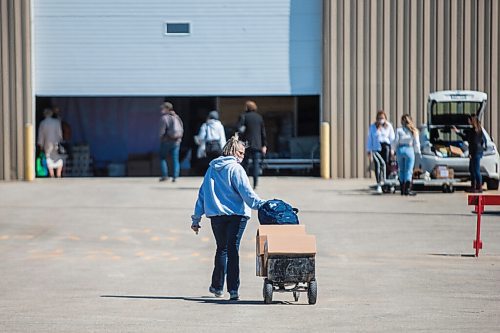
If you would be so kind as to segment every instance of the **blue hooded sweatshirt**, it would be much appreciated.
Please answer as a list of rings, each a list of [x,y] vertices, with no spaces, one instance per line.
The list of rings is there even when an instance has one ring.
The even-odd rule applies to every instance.
[[[197,200],[192,218],[193,223],[198,223],[204,213],[208,217],[227,215],[238,215],[250,218],[251,214],[251,209],[258,209],[265,201],[259,198],[250,185],[248,177],[243,168],[237,161],[236,157],[232,156],[221,156],[211,161],[199,191]]]

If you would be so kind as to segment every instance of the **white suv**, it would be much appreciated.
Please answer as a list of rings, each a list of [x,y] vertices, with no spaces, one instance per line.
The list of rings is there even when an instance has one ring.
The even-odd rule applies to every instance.
[[[452,129],[453,125],[460,130],[469,127],[468,116],[475,114],[482,120],[487,100],[486,93],[474,91],[437,91],[429,95],[427,110],[427,124],[420,127],[421,133],[420,137],[422,158],[417,158],[415,165],[426,171],[430,172],[438,165],[445,165],[453,169],[455,177],[464,180],[470,180],[468,150],[468,143],[463,141]],[[489,190],[497,190],[499,186],[499,179],[500,157],[496,145],[483,127],[483,133],[486,140],[486,145],[480,165],[482,177]]]

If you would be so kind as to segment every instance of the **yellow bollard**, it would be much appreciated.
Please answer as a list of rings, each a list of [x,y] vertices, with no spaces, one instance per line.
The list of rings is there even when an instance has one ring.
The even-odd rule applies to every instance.
[[[330,125],[326,122],[322,122],[320,129],[320,171],[322,179],[331,179],[330,170]]]
[[[26,181],[33,181],[35,178],[35,161],[34,157],[35,153],[34,146],[33,125],[29,123],[25,124],[25,134],[24,138],[25,140],[24,144],[25,149],[24,154],[25,159],[24,172]]]

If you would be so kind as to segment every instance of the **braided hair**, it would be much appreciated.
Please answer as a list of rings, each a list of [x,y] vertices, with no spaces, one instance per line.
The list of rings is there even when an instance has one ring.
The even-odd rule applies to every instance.
[[[236,152],[240,149],[242,148],[246,148],[246,143],[240,140],[239,141],[239,137],[238,133],[236,133],[227,141],[222,150],[222,155],[225,156],[236,156]]]

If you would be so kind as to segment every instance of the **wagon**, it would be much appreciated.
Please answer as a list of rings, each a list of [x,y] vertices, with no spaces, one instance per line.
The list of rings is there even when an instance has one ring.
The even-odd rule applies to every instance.
[[[274,292],[286,293],[285,292],[293,293],[294,300],[298,301],[301,293],[307,293],[308,301],[309,304],[315,304],[317,299],[317,282],[315,278],[315,256],[297,256],[284,254],[280,255],[270,256],[267,260],[267,277],[264,279],[263,292],[264,303],[269,304],[272,302]]]
[[[448,178],[441,178],[439,179],[427,179],[429,180],[421,179],[416,179],[412,180],[413,186],[434,187],[440,187],[444,193],[453,193],[455,190],[454,186],[460,179]],[[399,185],[399,180],[395,179],[387,179],[382,186],[383,193],[395,193],[397,188]]]
[[[262,225],[257,229],[256,244],[256,275],[264,278],[263,293],[264,303],[268,304],[272,303],[273,293],[277,292],[284,293],[292,293],[295,301],[298,301],[301,293],[307,293],[308,300],[309,304],[315,304],[317,299],[317,285],[315,271],[316,239],[314,235],[310,235],[306,234],[305,225]]]

